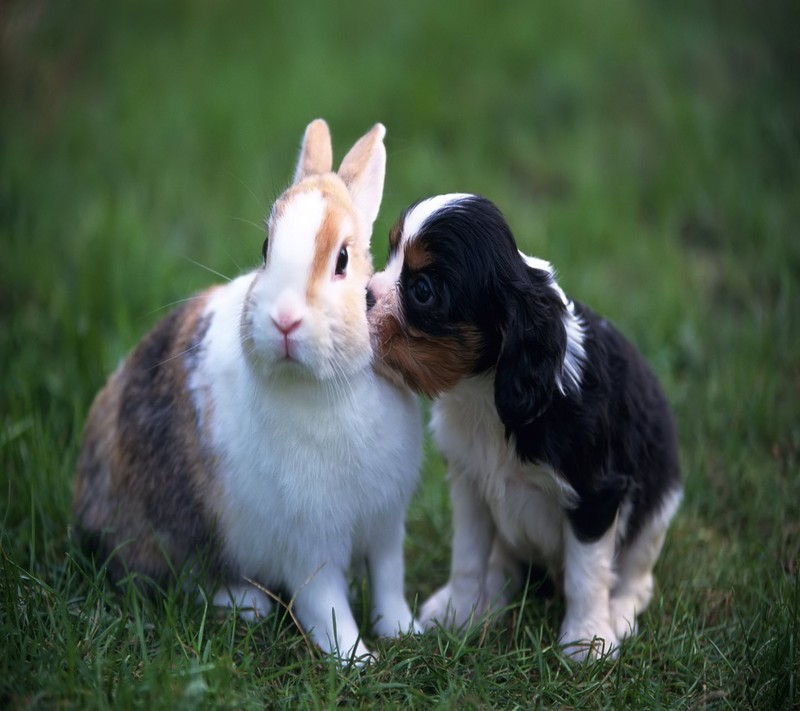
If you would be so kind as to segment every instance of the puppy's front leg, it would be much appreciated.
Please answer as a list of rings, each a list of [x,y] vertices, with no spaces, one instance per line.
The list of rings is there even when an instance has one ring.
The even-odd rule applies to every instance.
[[[489,508],[467,476],[451,471],[450,487],[453,522],[453,541],[450,578],[447,584],[431,596],[421,607],[420,619],[425,627],[431,627],[437,621],[445,625],[458,628],[468,622],[472,616],[479,617],[489,602],[483,598],[489,558],[495,533],[495,528]]]
[[[619,643],[611,623],[609,601],[614,582],[613,562],[615,550],[616,524],[616,518],[612,524],[599,538],[588,541],[577,538],[572,522],[568,520],[564,522],[564,593],[566,601],[566,614],[560,630],[560,643],[565,646],[564,653],[579,662],[589,657],[596,658],[610,652],[615,653]]]

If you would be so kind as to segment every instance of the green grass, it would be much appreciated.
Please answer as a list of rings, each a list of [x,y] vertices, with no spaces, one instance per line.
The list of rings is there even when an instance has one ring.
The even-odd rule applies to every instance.
[[[799,704],[800,412],[800,59],[797,3],[657,1],[369,3],[58,2],[16,0],[0,6],[2,152],[0,168],[0,707],[371,707],[790,708]],[[516,601],[499,626],[463,638],[442,631],[396,642],[378,642],[381,660],[362,671],[339,668],[310,649],[284,613],[250,626],[175,594],[143,601],[132,587],[117,595],[83,560],[70,535],[70,483],[84,419],[92,398],[116,363],[172,303],[217,280],[259,263],[263,216],[290,177],[303,128],[316,115],[330,121],[337,157],[376,120],[387,124],[388,171],[383,208],[375,230],[376,265],[384,260],[387,230],[402,207],[425,194],[459,190],[485,193],[504,209],[523,249],[554,262],[567,291],[608,315],[640,346],[660,376],[677,413],[687,493],[657,569],[658,595],[616,662],[573,668],[553,647],[563,604],[528,595]],[[407,588],[411,599],[428,595],[448,574],[450,516],[443,462],[430,447],[407,527]]]

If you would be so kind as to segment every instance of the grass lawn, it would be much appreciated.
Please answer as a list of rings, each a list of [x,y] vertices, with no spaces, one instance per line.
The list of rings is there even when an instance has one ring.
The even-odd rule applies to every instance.
[[[790,708],[800,706],[800,577],[800,56],[798,3],[613,0],[604,3],[458,2],[214,3],[12,0],[0,4],[0,365],[0,708],[368,707],[473,708]],[[259,264],[265,214],[291,176],[302,130],[317,115],[330,121],[337,159],[376,120],[387,125],[388,175],[373,245],[376,267],[384,263],[387,231],[403,206],[426,194],[455,191],[483,192],[505,211],[523,250],[554,262],[565,290],[609,316],[639,345],[664,383],[678,421],[687,494],[657,568],[657,596],[617,661],[573,667],[554,648],[564,604],[529,593],[517,600],[498,626],[463,637],[441,631],[399,641],[369,641],[381,651],[380,661],[362,670],[343,669],[311,650],[285,613],[249,626],[176,593],[143,601],[131,586],[118,593],[84,562],[70,532],[71,478],[88,405],[110,371],[154,322],[193,291]],[[429,446],[419,489],[409,513],[406,553],[408,597],[422,600],[447,578],[451,516],[442,460]],[[358,610],[368,591],[353,587]]]

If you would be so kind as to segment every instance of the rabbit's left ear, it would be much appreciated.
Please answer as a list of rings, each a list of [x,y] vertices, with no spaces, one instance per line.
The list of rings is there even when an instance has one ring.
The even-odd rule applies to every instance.
[[[307,176],[328,173],[332,171],[332,142],[329,127],[323,119],[316,119],[308,125],[305,132],[293,181],[295,185]]]
[[[382,198],[386,165],[386,153],[383,141],[386,130],[382,124],[378,123],[366,134],[357,141],[344,158],[338,172],[339,176],[345,184],[356,207],[362,216],[368,228],[372,226],[378,214]]]

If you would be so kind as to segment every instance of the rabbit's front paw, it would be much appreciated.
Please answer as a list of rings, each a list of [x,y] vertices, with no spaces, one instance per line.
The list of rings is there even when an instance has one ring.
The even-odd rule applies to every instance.
[[[229,584],[216,591],[213,598],[213,605],[220,607],[227,607],[238,610],[240,617],[247,622],[253,622],[260,618],[267,616],[273,608],[274,604],[267,594],[255,586],[247,584]]]
[[[413,616],[410,609],[404,601],[402,605],[398,605],[396,609],[386,611],[380,614],[373,625],[373,630],[376,635],[383,637],[396,637],[411,633],[420,633],[424,630],[419,623]]]

